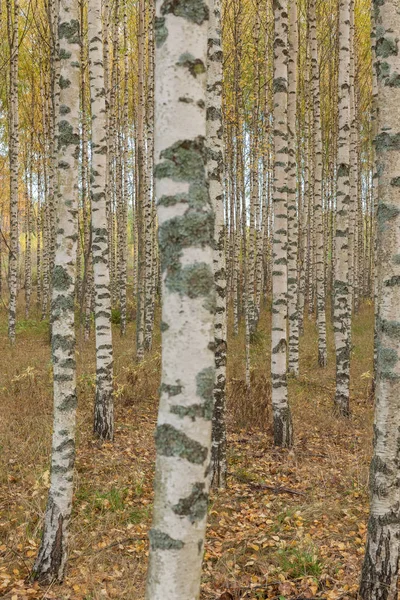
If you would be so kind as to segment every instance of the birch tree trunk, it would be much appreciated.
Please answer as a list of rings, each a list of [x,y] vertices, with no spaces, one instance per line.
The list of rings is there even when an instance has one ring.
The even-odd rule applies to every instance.
[[[29,319],[32,287],[32,261],[31,250],[32,216],[33,181],[32,180],[33,175],[32,170],[32,163],[33,157],[30,155],[29,162],[29,176],[27,172],[26,193],[26,222],[25,241],[26,239],[25,248],[25,318]],[[33,146],[32,139],[33,135],[31,138],[31,143]]]
[[[336,258],[334,289],[334,329],[336,353],[336,385],[335,404],[337,412],[345,416],[349,415],[350,350],[349,343],[350,314],[348,280],[349,265],[348,246],[348,210],[350,199],[349,165],[350,157],[350,141],[349,137],[350,103],[349,76],[350,54],[350,0],[340,0],[339,11],[339,67],[338,88],[339,92],[338,111],[338,150],[337,183],[336,227],[335,244],[335,260]]]
[[[326,321],[325,304],[325,277],[324,244],[323,210],[322,203],[322,177],[323,173],[322,150],[321,112],[320,101],[318,51],[317,40],[316,17],[316,0],[311,0],[309,16],[313,95],[315,148],[314,155],[314,212],[316,240],[316,287],[317,309],[318,341],[318,363],[320,367],[326,367],[327,361]]]
[[[146,177],[147,181],[146,208],[145,212],[146,216],[145,249],[146,276],[145,297],[145,323],[144,344],[147,351],[151,350],[154,324],[154,316],[155,288],[156,280],[154,271],[156,266],[154,242],[155,220],[153,180],[154,127],[154,18],[155,0],[150,0],[148,7],[149,16],[148,23],[148,66],[147,89],[146,127],[147,135],[147,173]]]
[[[213,315],[215,308],[215,289],[213,267],[214,214],[209,198],[206,169],[206,68],[209,8],[207,2],[173,3],[157,0],[156,7],[155,173],[156,193],[158,200],[159,238],[162,278],[162,372],[161,395],[157,429],[155,438],[157,450],[153,525],[150,534],[150,559],[147,589],[147,600],[195,600],[199,598],[201,569],[206,524],[211,446],[211,425],[215,374],[214,354],[209,345],[214,339]]]
[[[96,373],[96,393],[94,415],[94,433],[101,439],[113,440],[113,355],[111,321],[111,302],[106,201],[107,149],[106,110],[105,97],[101,8],[101,0],[88,0],[88,26],[90,85],[92,116],[92,171],[91,198],[92,220],[92,244],[95,298]]]
[[[9,297],[8,320],[8,336],[11,344],[15,343],[16,324],[18,250],[18,201],[19,179],[19,132],[18,73],[18,64],[19,42],[18,28],[19,14],[19,0],[7,0],[7,19],[10,56],[10,87],[9,110],[9,157],[10,179],[10,231],[9,254]]]
[[[74,310],[75,292],[75,274],[78,230],[77,225],[79,166],[79,89],[80,47],[78,3],[70,0],[61,0],[59,9],[60,73],[60,99],[58,129],[58,204],[57,243],[52,288],[52,350],[54,390],[54,414],[51,467],[51,480],[45,516],[44,530],[41,545],[33,570],[35,578],[46,584],[63,579],[67,558],[68,534],[72,505],[74,461],[75,457],[75,430],[77,397],[76,388],[75,335]]]
[[[288,178],[287,173],[288,155],[287,92],[287,79],[288,75],[287,60],[288,4],[287,0],[274,0],[275,39],[274,48],[274,146],[275,152],[274,175],[274,198],[273,202],[274,218],[273,245],[272,298],[271,374],[272,382],[272,401],[275,445],[283,447],[290,447],[293,443],[293,430],[291,413],[288,401],[287,376],[287,253],[288,228],[287,207],[287,190]]]
[[[142,361],[144,357],[145,323],[145,282],[146,270],[145,253],[146,249],[145,242],[146,238],[145,221],[147,205],[145,136],[145,15],[146,13],[144,0],[139,0],[138,11],[139,9],[138,40],[138,95],[137,118],[137,135],[136,139],[137,151],[137,210],[136,217],[138,221],[137,229],[138,233],[138,279],[137,302],[136,335],[137,344],[136,355],[138,362]]]
[[[221,9],[220,0],[211,0],[208,42],[207,97],[207,135],[208,157],[207,167],[211,202],[215,212],[214,265],[214,274],[216,289],[216,308],[214,329],[215,345],[215,358],[216,376],[214,386],[214,408],[212,432],[212,484],[217,487],[225,487],[227,466],[226,461],[226,434],[225,411],[227,335],[226,314],[226,283],[224,206],[223,183],[223,135],[222,112],[222,63],[223,57],[221,43]]]
[[[371,502],[366,551],[361,579],[360,594],[362,600],[394,600],[398,598],[400,548],[400,522],[399,507],[400,503],[399,476],[400,444],[400,355],[399,343],[400,321],[400,265],[399,258],[400,236],[400,199],[398,191],[400,183],[400,87],[400,56],[398,52],[398,40],[400,36],[400,16],[397,0],[386,0],[374,3],[376,23],[376,59],[375,66],[378,78],[377,134],[375,141],[378,165],[379,183],[378,232],[378,270],[379,285],[377,328],[376,396],[374,432],[374,451],[370,473]]]
[[[296,114],[297,80],[298,33],[297,12],[297,0],[290,0],[289,17],[289,41],[288,68],[288,149],[289,155],[288,188],[288,309],[289,331],[289,349],[288,364],[289,372],[296,376],[299,374],[299,344],[298,291],[298,213],[296,203]]]
[[[119,284],[121,317],[121,335],[125,335],[126,330],[127,312],[127,305],[126,301],[127,295],[127,218],[129,199],[129,191],[128,187],[129,183],[129,152],[128,147],[129,143],[128,139],[129,123],[128,119],[129,99],[128,80],[129,76],[128,69],[128,57],[129,51],[128,46],[127,17],[127,0],[123,1],[123,29],[124,51],[123,107],[123,138],[122,142],[123,162],[123,190],[122,207],[121,246],[121,260],[122,262],[120,272],[121,276],[121,280]]]

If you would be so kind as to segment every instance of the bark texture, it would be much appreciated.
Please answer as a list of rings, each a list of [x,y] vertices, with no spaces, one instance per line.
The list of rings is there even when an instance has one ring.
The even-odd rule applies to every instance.
[[[216,376],[214,386],[214,408],[212,432],[212,484],[217,487],[225,487],[227,466],[226,459],[226,434],[225,411],[226,379],[227,328],[226,321],[226,276],[225,253],[224,201],[223,186],[223,135],[222,112],[222,62],[223,58],[221,43],[221,11],[220,0],[210,0],[210,12],[208,46],[207,95],[207,140],[208,154],[207,167],[211,202],[215,212],[214,267],[214,274],[216,289],[216,308],[214,329],[215,345],[215,358]]]
[[[287,0],[274,0],[275,41],[274,46],[274,148],[275,152],[274,175],[274,197],[273,201],[274,219],[273,244],[272,291],[272,331],[271,362],[272,398],[274,433],[274,444],[283,447],[290,447],[293,443],[293,430],[291,413],[288,401],[287,374],[287,255],[288,229],[287,204],[288,134],[287,111],[288,73],[288,4]]]
[[[374,2],[376,26],[375,66],[378,82],[377,134],[375,140],[379,177],[378,234],[378,307],[376,341],[377,350],[376,371],[376,398],[374,432],[374,450],[370,472],[371,502],[366,551],[362,573],[360,595],[363,600],[394,600],[398,598],[400,548],[400,497],[399,478],[400,444],[400,272],[399,250],[400,244],[400,200],[398,189],[400,178],[400,56],[398,52],[398,40],[400,36],[400,15],[397,2],[392,0]]]
[[[75,274],[78,232],[77,225],[79,166],[79,89],[80,47],[78,4],[69,0],[61,0],[59,9],[60,75],[60,98],[58,128],[58,183],[57,241],[54,272],[52,283],[52,351],[54,390],[54,413],[51,468],[51,480],[45,516],[44,530],[39,553],[34,566],[34,577],[45,584],[63,580],[67,557],[68,532],[72,507],[73,477],[75,454],[75,431],[77,398],[76,388],[75,333],[74,313],[75,291]]]
[[[202,1],[170,2],[158,0],[156,4],[155,39],[156,47],[155,132],[155,175],[162,283],[162,373],[160,407],[155,439],[157,451],[153,524],[150,533],[150,558],[147,589],[147,600],[196,600],[199,596],[207,510],[211,452],[211,427],[215,374],[213,345],[214,333],[215,290],[213,262],[214,215],[209,197],[206,167],[206,72],[209,4]]]
[[[350,0],[341,0],[339,7],[339,67],[338,88],[339,92],[338,111],[338,146],[337,179],[337,199],[335,249],[334,311],[334,331],[336,354],[336,383],[335,406],[338,413],[344,416],[349,416],[350,353],[350,345],[349,334],[351,317],[350,313],[348,280],[349,274],[349,254],[348,237],[349,233],[348,212],[350,201],[350,134],[350,98],[349,77],[350,55]]]
[[[92,117],[92,170],[91,199],[92,221],[92,246],[95,298],[96,371],[96,391],[94,415],[94,433],[101,439],[113,440],[113,355],[111,321],[111,301],[106,201],[107,148],[106,129],[106,115],[101,11],[101,0],[88,0],[88,29],[90,82]]]

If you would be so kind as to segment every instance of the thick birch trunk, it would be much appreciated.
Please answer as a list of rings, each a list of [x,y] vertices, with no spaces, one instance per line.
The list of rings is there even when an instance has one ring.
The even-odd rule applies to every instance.
[[[211,424],[215,375],[214,354],[209,345],[214,339],[213,315],[215,308],[215,288],[213,266],[214,215],[209,197],[206,168],[206,68],[209,6],[201,1],[187,4],[187,10],[180,4],[156,1],[155,179],[158,203],[159,237],[162,278],[162,375],[160,406],[156,436],[157,449],[153,527],[150,532],[150,559],[147,590],[147,600],[195,600],[199,597],[201,569],[206,524],[211,446]]]

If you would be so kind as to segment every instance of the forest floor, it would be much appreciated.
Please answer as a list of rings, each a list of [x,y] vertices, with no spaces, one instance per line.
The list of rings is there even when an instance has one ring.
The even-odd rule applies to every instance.
[[[334,360],[333,333],[329,329],[329,365],[325,370],[317,367],[316,331],[314,322],[306,320],[306,331],[301,340],[301,376],[290,380],[289,392],[294,416],[295,446],[291,451],[280,451],[272,445],[269,372],[270,358],[268,325],[269,316],[265,311],[252,344],[252,392],[246,397],[244,382],[244,357],[243,334],[229,340],[228,384],[229,474],[227,490],[211,494],[201,600],[325,598],[331,600],[356,598],[364,547],[368,510],[368,471],[371,449],[373,409],[370,395],[373,346],[373,306],[365,303],[353,323],[351,419],[336,418],[332,410],[334,391]],[[117,325],[114,334],[115,353],[116,433],[114,444],[101,444],[92,438],[92,411],[95,381],[95,359],[93,343],[78,342],[78,389],[79,395],[76,479],[68,572],[63,585],[46,588],[27,582],[38,548],[49,481],[52,411],[50,354],[48,324],[34,318],[19,322],[16,346],[8,346],[6,316],[3,310],[0,323],[0,597],[12,599],[104,600],[108,598],[142,600],[144,595],[148,550],[147,533],[151,523],[154,452],[153,435],[156,420],[160,365],[159,334],[155,339],[154,350],[140,366],[134,364],[134,326],[130,322],[125,339],[120,337]]]

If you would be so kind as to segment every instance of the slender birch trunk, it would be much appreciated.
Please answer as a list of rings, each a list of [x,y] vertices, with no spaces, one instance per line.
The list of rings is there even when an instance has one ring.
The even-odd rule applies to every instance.
[[[43,238],[42,233],[43,196],[42,187],[42,175],[39,163],[38,168],[37,179],[38,199],[36,209],[36,238],[37,242],[36,255],[36,263],[37,281],[36,288],[37,292],[36,297],[36,304],[38,312],[41,308],[42,296],[42,242]]]
[[[138,279],[137,302],[136,337],[137,343],[136,356],[139,363],[144,358],[145,312],[145,287],[146,265],[145,257],[146,245],[146,225],[147,205],[145,135],[145,16],[145,0],[139,0],[138,54],[138,90],[137,125],[137,136],[136,140],[138,157],[137,164],[138,169],[137,178],[137,190],[138,250]]]
[[[55,262],[56,242],[56,217],[58,202],[58,178],[57,171],[58,149],[58,127],[60,99],[60,55],[59,32],[59,4],[60,0],[49,0],[49,23],[51,36],[50,75],[50,94],[51,92],[49,111],[49,150],[50,156],[48,174],[48,237],[49,249],[48,253],[49,257],[48,262],[48,286],[46,302],[46,315],[52,295],[52,281]]]
[[[32,284],[32,260],[31,245],[32,207],[33,187],[32,156],[29,157],[29,167],[27,175],[26,190],[26,227],[25,232],[26,236],[25,253],[25,319],[29,318],[31,300]],[[31,145],[32,143],[32,135],[31,137]]]
[[[145,322],[144,343],[146,351],[151,350],[154,324],[155,278],[154,274],[155,264],[154,260],[155,252],[155,248],[153,242],[155,226],[154,196],[153,173],[154,129],[154,7],[155,9],[154,0],[149,1],[148,38],[148,61],[147,96],[146,119],[147,143],[147,160],[146,211],[145,209],[146,219],[145,262],[146,263],[145,312]]]
[[[96,393],[94,413],[94,433],[101,439],[113,440],[113,355],[111,321],[111,302],[107,221],[106,194],[107,159],[106,160],[107,142],[106,113],[103,56],[103,45],[101,11],[101,0],[89,0],[88,7],[89,68],[92,115],[92,173],[91,198],[92,220],[92,245],[95,297],[96,373]]]
[[[66,0],[61,0],[59,8],[60,74],[60,99],[58,129],[58,196],[57,243],[52,289],[52,348],[54,391],[54,415],[50,486],[45,516],[44,530],[38,556],[33,569],[34,577],[43,583],[62,581],[66,565],[68,546],[68,534],[72,505],[74,460],[75,456],[75,430],[77,397],[76,386],[75,337],[74,311],[76,255],[77,249],[77,224],[79,168],[79,83],[80,55],[79,12],[77,3]]]
[[[129,198],[129,189],[128,191],[129,180],[128,133],[129,129],[128,114],[129,93],[128,86],[128,80],[129,76],[128,69],[128,52],[127,9],[128,0],[124,0],[123,7],[123,27],[124,55],[123,106],[123,127],[122,142],[123,164],[123,192],[121,212],[121,226],[120,231],[121,261],[119,291],[120,297],[121,321],[121,335],[124,335],[126,331],[127,311],[126,299],[127,293],[127,218]]]
[[[214,274],[216,290],[216,308],[214,329],[216,378],[214,384],[214,409],[212,431],[212,484],[216,487],[225,487],[227,466],[226,461],[226,433],[225,410],[226,378],[227,327],[226,322],[226,288],[225,239],[223,177],[223,134],[222,111],[222,65],[223,57],[221,43],[221,7],[220,0],[211,0],[208,42],[207,97],[207,135],[208,157],[207,167],[211,202],[215,212],[214,263]]]
[[[317,309],[318,341],[318,363],[320,367],[325,367],[327,363],[326,319],[325,306],[325,276],[324,243],[323,211],[322,200],[322,181],[323,169],[322,146],[321,114],[320,101],[319,76],[318,49],[317,41],[316,18],[316,0],[311,0],[309,16],[310,32],[311,59],[313,94],[315,148],[314,157],[314,211],[316,247],[315,258],[316,256],[316,287]]]
[[[398,191],[400,183],[400,98],[398,82],[400,78],[400,56],[398,52],[397,41],[400,36],[400,16],[397,0],[385,0],[374,3],[376,22],[376,57],[375,66],[378,78],[378,101],[377,134],[375,142],[378,163],[379,185],[378,232],[378,296],[376,386],[376,396],[374,434],[374,452],[371,464],[370,477],[371,502],[366,551],[361,579],[360,596],[363,600],[397,600],[399,587],[400,535],[400,517],[399,513],[400,497],[398,468],[400,457],[400,360],[399,343],[400,321],[400,264],[398,259],[400,243],[400,199]]]
[[[287,54],[288,40],[288,0],[275,0],[274,5],[275,38],[274,49],[274,149],[275,153],[274,174],[274,198],[273,202],[274,216],[272,290],[272,320],[271,355],[272,399],[274,430],[274,444],[283,447],[290,447],[293,443],[293,430],[291,413],[288,401],[287,376],[287,245],[288,229],[287,206],[287,190],[288,178],[287,174],[288,156],[287,89],[288,79]]]
[[[290,0],[289,15],[288,82],[288,152],[289,156],[288,185],[288,310],[289,332],[289,344],[288,367],[289,372],[296,376],[299,374],[299,343],[298,290],[298,214],[296,202],[296,189],[297,185],[296,170],[296,121],[297,75],[298,34],[297,11],[297,0]]]
[[[215,308],[215,288],[213,266],[214,213],[209,199],[206,168],[206,68],[209,7],[203,1],[190,4],[190,11],[179,4],[157,0],[156,22],[155,161],[156,196],[158,201],[159,235],[162,276],[162,370],[161,396],[156,439],[157,450],[153,525],[150,534],[150,558],[147,591],[147,600],[195,600],[199,598],[201,569],[205,535],[211,453],[211,420],[213,412],[213,393],[215,377],[214,355],[209,345],[214,337],[213,315]]]
[[[15,344],[16,328],[16,317],[18,265],[18,201],[19,179],[19,121],[18,74],[19,40],[18,28],[19,16],[19,0],[7,0],[7,21],[10,55],[10,85],[9,108],[9,157],[10,179],[10,230],[9,253],[9,297],[8,320],[8,336],[11,344]]]
[[[350,155],[349,125],[350,111],[349,71],[350,57],[350,0],[340,0],[339,11],[339,66],[338,89],[339,93],[338,110],[338,152],[335,251],[334,312],[334,325],[336,356],[336,383],[335,406],[337,411],[344,416],[349,416],[350,348],[349,344],[350,316],[348,278],[349,272],[348,239],[348,211],[350,199],[349,167]]]

